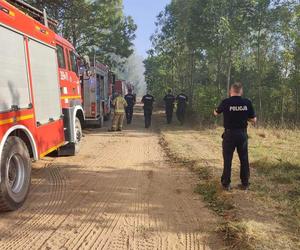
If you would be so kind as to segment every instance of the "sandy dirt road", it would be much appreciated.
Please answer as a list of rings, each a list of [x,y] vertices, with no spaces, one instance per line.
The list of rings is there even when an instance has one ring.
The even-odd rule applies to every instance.
[[[34,164],[31,192],[25,206],[19,211],[0,215],[0,249],[218,249],[222,248],[222,242],[214,233],[217,219],[205,206],[200,197],[192,192],[196,181],[194,174],[183,168],[174,165],[166,157],[159,143],[159,133],[154,129],[149,131],[143,128],[143,117],[139,111],[135,117],[134,124],[126,128],[124,132],[113,134],[106,132],[108,128],[87,130],[83,143],[81,152],[77,157],[57,158],[47,158]],[[160,118],[156,118],[156,123],[162,122]]]

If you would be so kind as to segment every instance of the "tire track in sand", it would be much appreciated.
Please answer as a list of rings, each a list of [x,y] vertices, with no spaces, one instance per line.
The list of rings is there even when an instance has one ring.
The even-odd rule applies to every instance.
[[[142,116],[137,116],[129,131],[112,135],[100,130],[91,130],[84,139],[81,154],[75,157],[61,158],[55,159],[50,167],[35,173],[39,176],[46,175],[46,179],[41,178],[36,180],[35,185],[28,203],[23,210],[7,215],[16,221],[8,229],[0,227],[1,240],[0,249],[87,249],[134,249],[139,250],[162,249],[219,249],[223,247],[222,243],[211,233],[216,221],[214,217],[199,199],[194,199],[193,188],[193,181],[188,170],[177,167],[171,167],[159,143],[159,134],[154,130],[143,130],[142,125]],[[206,242],[210,243],[204,248]]]
[[[11,235],[10,240],[4,242],[4,245],[0,244],[0,249],[11,249],[13,248],[18,249],[23,248],[23,249],[28,247],[28,242],[34,242],[34,239],[37,237],[40,225],[45,223],[51,221],[53,214],[59,207],[62,203],[65,190],[65,182],[62,180],[64,179],[60,174],[59,169],[52,166],[47,168],[47,183],[46,183],[49,195],[45,195],[45,197],[38,203],[40,204],[38,209],[33,209],[35,210],[30,212],[35,215],[17,228],[16,227],[7,232],[8,235]]]

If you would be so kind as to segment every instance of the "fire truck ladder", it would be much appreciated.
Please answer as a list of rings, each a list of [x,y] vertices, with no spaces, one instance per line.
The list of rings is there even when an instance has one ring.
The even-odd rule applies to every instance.
[[[42,11],[21,0],[8,0],[8,2],[9,2],[15,6],[23,10],[29,15],[33,18],[42,23],[47,27],[49,26],[49,24],[55,28],[57,27],[58,23],[56,20],[52,19],[47,17],[46,10]]]

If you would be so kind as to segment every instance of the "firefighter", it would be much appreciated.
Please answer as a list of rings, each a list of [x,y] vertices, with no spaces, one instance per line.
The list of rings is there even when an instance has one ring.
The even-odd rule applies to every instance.
[[[224,190],[230,191],[232,160],[234,152],[236,148],[240,161],[240,172],[241,184],[238,186],[243,190],[247,190],[249,186],[249,180],[250,174],[248,154],[248,139],[247,130],[248,122],[255,124],[257,120],[254,109],[250,100],[242,98],[243,92],[243,87],[241,83],[236,83],[231,86],[230,93],[230,98],[223,100],[219,107],[215,109],[214,114],[216,117],[223,112],[224,120],[224,126],[225,130],[223,136],[223,142],[222,144],[223,148],[224,170],[221,178],[221,182]]]
[[[167,122],[169,125],[172,121],[174,106],[175,101],[175,97],[176,96],[172,95],[172,91],[173,90],[169,89],[167,94],[164,98],[165,106],[165,110],[167,121]]]
[[[185,115],[188,102],[188,98],[183,92],[176,97],[177,105],[177,110],[176,112],[177,118],[181,125],[183,125],[185,120]]]
[[[125,99],[127,103],[126,112],[126,114],[127,124],[131,124],[133,115],[133,110],[134,106],[136,103],[136,97],[133,93],[132,95],[132,91],[130,88],[127,95],[125,95]]]
[[[153,110],[154,97],[148,93],[142,98],[142,102],[144,105],[143,109],[144,109],[145,127],[145,128],[149,128],[151,125],[152,112]]]
[[[116,92],[115,94],[115,98],[112,103],[112,104],[114,108],[114,114],[112,122],[112,127],[110,131],[114,132],[115,131],[122,131],[123,125],[124,116],[125,112],[125,108],[127,107],[127,103],[125,99],[120,94]]]

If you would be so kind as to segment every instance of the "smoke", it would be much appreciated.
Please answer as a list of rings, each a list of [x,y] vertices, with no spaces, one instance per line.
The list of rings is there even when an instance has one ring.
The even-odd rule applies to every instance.
[[[125,61],[123,68],[116,71],[118,79],[119,78],[130,82],[134,85],[135,89],[135,93],[140,97],[143,96],[146,92],[146,85],[144,73],[145,71],[144,63],[143,62],[144,58],[138,54],[135,49],[133,54]]]

